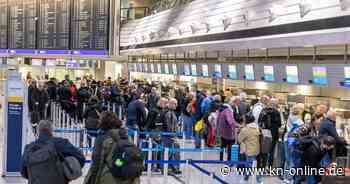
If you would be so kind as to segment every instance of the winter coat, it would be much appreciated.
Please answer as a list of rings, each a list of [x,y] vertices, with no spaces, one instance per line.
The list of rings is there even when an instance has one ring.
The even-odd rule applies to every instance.
[[[131,128],[135,128],[137,127],[139,128],[144,127],[144,126],[146,119],[147,114],[146,111],[144,103],[141,100],[137,99],[136,99],[129,103],[129,104],[127,108],[127,120],[126,125]]]
[[[201,109],[201,105],[205,97],[205,96],[202,92],[198,91],[196,95],[195,108],[196,106],[194,113],[193,111],[193,116],[196,122],[200,120],[201,119],[203,115]]]
[[[57,96],[57,86],[54,81],[48,81],[47,84],[47,89],[49,97],[51,100],[56,100]]]
[[[49,98],[48,94],[46,90],[40,90],[37,88],[33,88],[29,91],[28,98],[29,112],[34,112],[32,111],[39,112],[43,112],[45,111],[45,107],[46,103],[48,103]]]
[[[319,130],[319,134],[325,136],[329,136],[333,137],[336,141],[336,144],[341,145],[345,145],[347,144],[344,139],[339,136],[336,129],[336,123],[333,121],[327,118],[324,118],[321,122],[320,128]]]
[[[288,119],[287,122],[287,130],[284,136],[284,140],[287,141],[288,139],[288,135],[296,129],[303,125],[305,123],[302,120],[300,116],[295,116],[297,115],[290,114]]]
[[[127,131],[123,129],[117,130],[119,129],[112,129],[110,130],[102,131],[100,135],[96,139],[94,149],[92,156],[93,161],[89,171],[84,181],[84,184],[140,184],[140,178],[132,178],[123,181],[119,179],[114,177],[110,172],[108,167],[103,160],[107,160],[107,157],[110,156],[114,143],[113,139],[128,139]],[[111,137],[107,135],[113,136],[113,138]]]
[[[221,106],[219,110],[218,121],[218,127],[220,130],[220,134],[222,138],[229,140],[234,140],[235,136],[234,138],[235,128],[239,127],[238,126],[237,123],[234,119],[233,110],[231,106],[227,104],[225,104]]]
[[[327,153],[327,151],[321,147],[321,142],[320,137],[315,137],[311,139],[301,139],[299,144],[304,146],[303,154],[302,159],[304,165],[309,166],[312,168],[319,168],[321,167],[320,163],[321,161]]]
[[[23,155],[21,162],[21,174],[24,178],[28,178],[28,162],[27,158],[28,150],[29,147],[32,147],[32,145],[37,145],[41,142],[49,141],[50,142],[54,144],[57,151],[63,155],[63,157],[68,157],[72,156],[78,160],[82,168],[84,167],[85,163],[85,159],[84,155],[80,152],[78,148],[75,147],[66,139],[61,138],[57,137],[52,137],[47,134],[44,133],[39,136],[39,139],[30,144],[25,147]]]
[[[151,93],[147,98],[147,108],[149,109],[153,109],[157,107],[157,103],[160,98],[157,94],[153,94]]]
[[[269,107],[265,107],[261,112],[259,116],[259,127],[263,128],[268,129],[271,131],[272,136],[274,140],[278,139],[279,133],[278,135],[278,131],[282,124],[280,112],[277,109]]]
[[[239,142],[241,147],[240,147],[242,151],[241,150],[241,154],[242,152],[246,154],[246,156],[257,156],[260,152],[260,133],[258,125],[254,123],[250,123],[240,131],[238,138],[238,142]]]
[[[211,96],[207,96],[209,97],[204,98],[202,102],[200,108],[201,106],[201,112],[203,115],[209,112],[210,108],[210,104],[214,101],[214,98]]]
[[[266,107],[263,103],[259,102],[255,104],[252,109],[252,113],[255,119],[255,122],[253,122],[259,125],[260,124],[259,121],[259,117],[262,110]]]

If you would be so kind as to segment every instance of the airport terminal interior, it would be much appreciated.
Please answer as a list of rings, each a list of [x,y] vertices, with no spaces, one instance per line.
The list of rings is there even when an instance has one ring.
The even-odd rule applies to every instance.
[[[0,175],[0,184],[206,184],[346,184],[350,184],[350,0],[0,0]]]

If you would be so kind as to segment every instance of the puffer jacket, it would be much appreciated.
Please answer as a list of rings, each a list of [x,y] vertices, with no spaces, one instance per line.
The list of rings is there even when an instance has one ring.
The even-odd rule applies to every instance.
[[[111,150],[113,147],[114,142],[113,138],[116,139],[128,139],[127,130],[123,129],[110,129],[112,130],[102,131],[96,139],[94,150],[92,157],[92,164],[88,173],[85,179],[84,184],[140,184],[140,178],[131,178],[128,180],[121,180],[115,177],[110,173],[109,169],[104,160],[107,160],[108,157],[111,156]]]
[[[232,107],[228,104],[223,104],[219,109],[219,113],[217,122],[218,124],[218,128],[220,129],[220,133],[221,137],[227,140],[233,140],[235,139],[234,135],[235,135],[236,128],[238,128],[238,125],[234,118],[233,111]]]

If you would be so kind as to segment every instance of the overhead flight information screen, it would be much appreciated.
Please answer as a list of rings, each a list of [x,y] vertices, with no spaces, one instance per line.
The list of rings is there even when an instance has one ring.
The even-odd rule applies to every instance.
[[[0,0],[0,48],[5,49],[3,48],[7,48],[7,29],[8,21],[7,23],[8,17],[8,8],[7,0]]]
[[[38,22],[39,26],[38,41],[38,49],[69,49],[69,35],[70,13],[70,8],[71,0],[40,0],[39,7],[39,17]]]
[[[36,44],[35,45],[36,39],[36,9],[37,7],[36,0],[9,0],[9,18],[9,48],[24,49],[31,49],[35,48]]]
[[[74,0],[74,8],[72,20],[72,48],[75,49],[107,50],[108,46],[108,38],[109,4],[109,0]]]

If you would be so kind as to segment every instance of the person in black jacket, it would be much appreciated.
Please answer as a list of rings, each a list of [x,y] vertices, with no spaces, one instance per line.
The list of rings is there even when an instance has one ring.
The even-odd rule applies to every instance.
[[[274,154],[276,145],[278,142],[279,137],[279,133],[278,131],[282,124],[280,111],[279,113],[278,108],[278,103],[277,99],[271,99],[269,105],[262,110],[259,116],[259,127],[266,129],[268,129],[271,131],[272,139],[272,144],[270,153],[267,156],[267,160],[268,166],[273,166]]]
[[[140,99],[140,95],[138,92],[134,92],[133,95],[133,100],[128,104],[127,111],[127,117],[126,126],[134,130],[139,130],[144,128],[147,115],[145,105]]]
[[[37,181],[37,178],[32,178],[29,174],[31,168],[30,168],[28,164],[29,160],[28,159],[31,155],[31,149],[36,146],[39,146],[46,142],[53,143],[58,153],[59,152],[64,157],[73,157],[79,161],[81,168],[83,168],[85,164],[85,157],[79,149],[75,147],[66,139],[55,137],[53,135],[53,129],[52,122],[45,120],[41,120],[38,127],[39,133],[39,139],[27,145],[26,145],[21,161],[21,175],[25,178],[29,180],[29,183],[31,183],[36,179],[36,183],[43,183],[39,181]],[[64,184],[68,184],[69,180],[65,183],[61,183]],[[47,175],[47,177],[52,177],[51,175]],[[50,181],[50,178],[45,179]],[[45,170],[41,171],[45,173]]]
[[[327,154],[327,152],[333,149],[336,142],[334,138],[330,136],[324,136],[322,137],[313,137],[302,139],[300,141],[298,148],[302,153],[302,155],[300,165],[299,164],[294,167],[299,168],[303,168],[308,167],[317,169],[317,170],[323,167],[327,167],[329,165],[321,165],[322,160],[324,159]],[[320,176],[316,174],[312,174],[307,176],[306,175],[307,183],[314,184],[315,184],[321,181],[321,176]],[[298,176],[294,176],[294,183],[297,184],[301,184],[302,177]]]
[[[82,81],[81,86],[78,90],[77,95],[77,114],[80,120],[82,120],[82,117],[84,113],[84,104],[86,104],[88,103],[91,96],[91,92],[88,87],[87,87],[85,82],[83,82]]]
[[[37,103],[38,98],[36,98],[38,95],[39,91],[37,87],[37,82],[33,80],[32,80],[28,88],[28,108],[30,113],[34,111],[35,108],[36,110],[35,106]]]
[[[325,118],[321,121],[321,123],[319,131],[319,135],[328,136],[330,136],[334,138],[336,142],[336,146],[335,147],[337,152],[337,156],[343,156],[345,155],[343,150],[344,150],[345,145],[347,145],[347,143],[344,138],[340,137],[337,132],[336,127],[336,120],[337,116],[336,112],[329,110]]]
[[[157,103],[160,98],[160,95],[157,93],[156,88],[153,87],[151,90],[151,92],[147,97],[147,107],[150,111],[151,110],[157,107]]]
[[[47,90],[49,97],[51,101],[56,101],[57,97],[57,88],[56,79],[54,78],[50,78],[50,79],[47,83]]]
[[[92,137],[96,137],[97,135],[99,121],[101,112],[103,111],[102,105],[98,103],[98,98],[96,97],[91,97],[87,105],[87,107],[83,115],[83,116],[86,120],[85,127],[87,129],[88,137],[88,142],[89,146],[93,145],[91,143]]]

